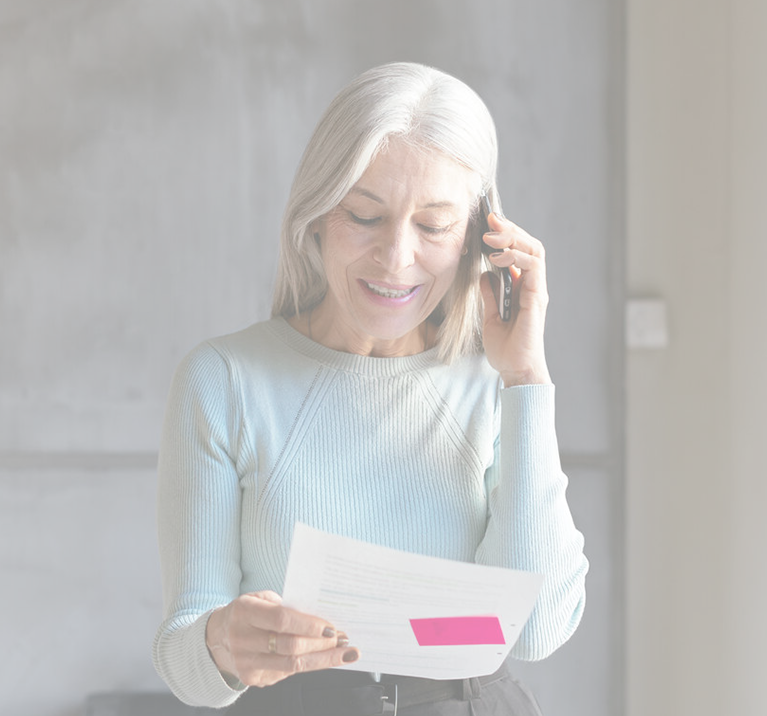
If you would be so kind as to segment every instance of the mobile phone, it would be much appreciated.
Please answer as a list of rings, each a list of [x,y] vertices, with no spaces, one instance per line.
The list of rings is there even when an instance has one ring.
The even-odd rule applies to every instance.
[[[505,267],[500,269],[500,284],[498,292],[498,311],[500,316],[503,321],[509,321],[511,317],[513,280],[509,268]],[[488,217],[492,210],[488,196],[483,193],[480,198],[480,238],[483,253],[488,255],[497,251],[497,249],[486,244],[482,238],[485,233],[489,231]]]

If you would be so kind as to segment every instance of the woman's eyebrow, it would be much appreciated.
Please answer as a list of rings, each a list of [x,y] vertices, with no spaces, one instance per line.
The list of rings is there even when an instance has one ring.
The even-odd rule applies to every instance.
[[[361,187],[355,186],[349,190],[350,195],[352,193],[366,197],[383,205],[385,205],[385,201],[372,192]],[[456,208],[456,203],[449,201],[439,201],[435,202],[430,202],[420,207],[421,209],[444,208]]]
[[[431,202],[421,207],[425,209],[436,208],[454,208],[457,206],[454,202],[446,201],[441,201],[437,202]]]
[[[349,193],[352,193],[364,196],[381,204],[385,204],[385,202],[379,197],[373,193],[361,187],[355,186],[349,190]]]

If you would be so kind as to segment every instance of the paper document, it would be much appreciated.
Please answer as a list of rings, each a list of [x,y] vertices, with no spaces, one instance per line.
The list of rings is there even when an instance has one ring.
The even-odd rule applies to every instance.
[[[283,592],[283,603],[287,606],[326,619],[348,635],[351,645],[359,648],[362,657],[357,662],[338,668],[439,679],[463,679],[492,673],[498,669],[518,637],[535,604],[543,578],[536,574],[418,555],[330,534],[296,523]]]

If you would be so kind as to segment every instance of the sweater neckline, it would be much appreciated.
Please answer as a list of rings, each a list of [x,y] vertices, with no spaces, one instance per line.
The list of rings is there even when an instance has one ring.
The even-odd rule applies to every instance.
[[[376,377],[390,377],[409,372],[418,371],[437,366],[441,364],[436,346],[415,355],[396,357],[371,357],[334,350],[312,340],[294,328],[282,317],[275,317],[270,322],[273,332],[288,346],[305,356],[336,369]]]

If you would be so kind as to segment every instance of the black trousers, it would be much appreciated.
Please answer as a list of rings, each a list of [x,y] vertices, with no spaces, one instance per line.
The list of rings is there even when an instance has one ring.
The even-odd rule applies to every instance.
[[[383,675],[381,685],[377,685],[369,673],[331,670],[295,675],[275,685],[263,688],[251,687],[225,712],[228,716],[393,716],[395,703],[394,684],[398,685],[399,700],[395,716],[543,716],[532,693],[511,675],[506,663],[495,674],[485,677],[449,682]],[[438,694],[437,699],[407,706],[406,699],[408,695],[424,693],[427,699],[432,690]]]

